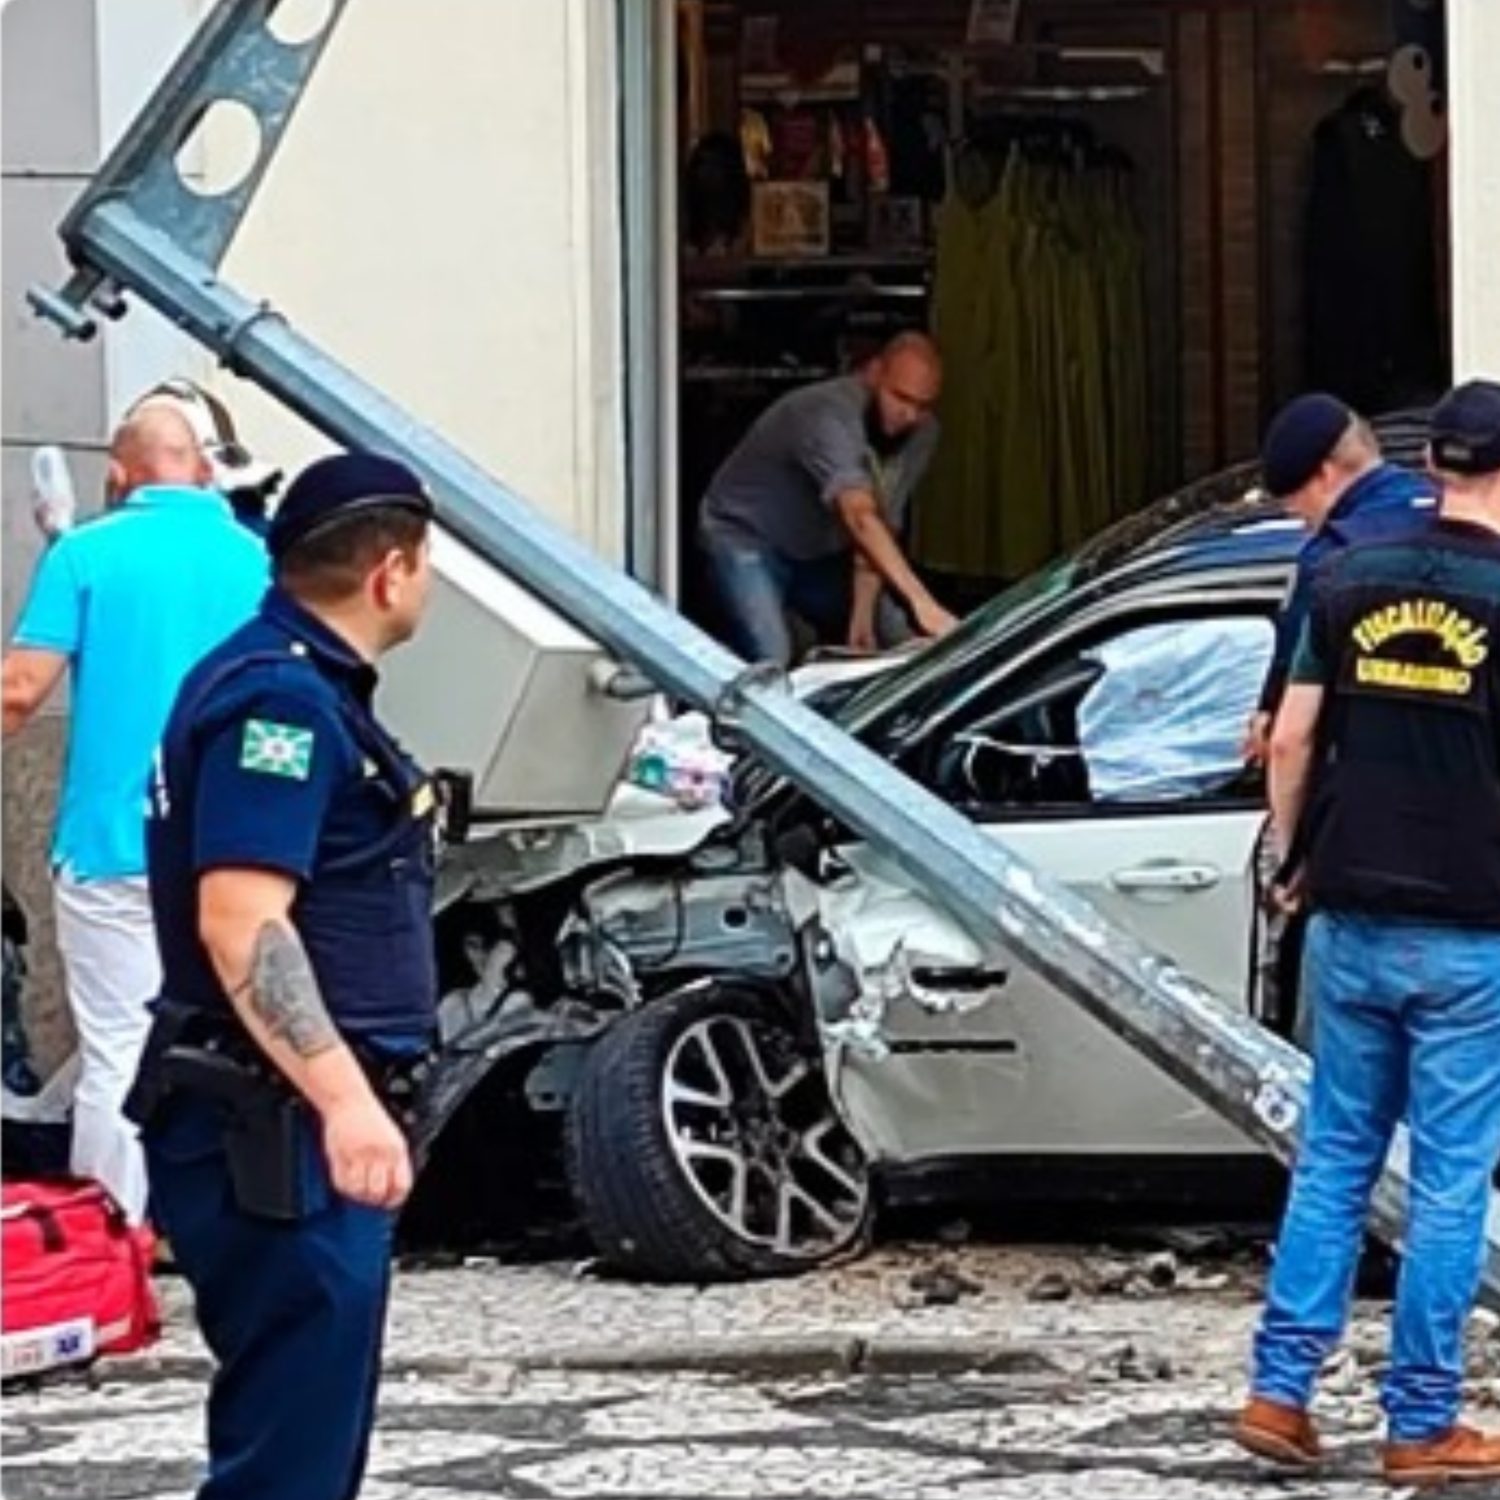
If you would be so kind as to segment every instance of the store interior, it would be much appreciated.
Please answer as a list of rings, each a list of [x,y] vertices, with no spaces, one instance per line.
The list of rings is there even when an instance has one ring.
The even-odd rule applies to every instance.
[[[929,329],[943,350],[942,443],[910,513],[908,549],[956,608],[968,607],[1152,498],[1254,453],[1263,424],[1278,404],[1304,388],[1329,388],[1371,415],[1428,401],[1448,378],[1447,198],[1442,0],[679,0],[677,8],[677,357],[680,596],[691,614],[715,623],[694,560],[697,504],[715,468],[766,404],[798,385],[852,370],[899,329]]]

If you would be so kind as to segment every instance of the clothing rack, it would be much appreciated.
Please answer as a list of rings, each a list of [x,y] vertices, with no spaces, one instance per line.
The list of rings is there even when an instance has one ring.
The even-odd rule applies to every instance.
[[[1382,55],[1359,58],[1328,58],[1316,69],[1320,75],[1341,79],[1382,76],[1388,73],[1391,65],[1388,57]]]
[[[1134,163],[1128,155],[1101,141],[1088,121],[1051,112],[1035,112],[1009,108],[970,120],[965,132],[947,142],[947,178],[952,185],[955,160],[967,150],[993,154],[997,162],[1017,146],[1027,159],[1075,168],[1104,168],[1128,174],[1134,170]]]
[[[1165,54],[1162,48],[1094,46],[1031,42],[1017,42],[1012,44],[978,43],[942,49],[934,54],[937,64],[889,56],[882,59],[882,65],[892,77],[943,75],[957,65],[969,69],[989,59],[1046,58],[1066,64],[1133,64],[1138,72],[1153,80],[1164,80],[1167,72]]]
[[[1131,102],[1150,98],[1154,86],[1143,84],[1100,84],[1096,85],[980,85],[971,90],[971,99],[986,102],[997,99],[1023,104],[1047,104],[1051,103],[1071,105]]]
[[[943,51],[948,89],[949,133],[954,136],[962,135],[970,103],[977,99],[1003,98],[1020,105],[1118,104],[1146,99],[1166,83],[1166,56],[1161,48],[1098,47],[1019,42],[1013,45],[975,44]],[[1122,78],[1118,72],[1093,78],[1040,83],[1017,80],[985,84],[980,76],[986,58],[1010,60],[1014,58],[1040,57],[1066,64],[1133,64],[1134,78]]]
[[[927,295],[927,286],[918,283],[882,284],[856,282],[839,285],[809,286],[733,286],[686,289],[684,294],[703,301],[732,302],[758,302],[828,300],[858,300],[875,298],[920,299]]]

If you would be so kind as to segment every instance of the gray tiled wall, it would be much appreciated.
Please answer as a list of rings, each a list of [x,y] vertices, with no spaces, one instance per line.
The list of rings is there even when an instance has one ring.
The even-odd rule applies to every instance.
[[[68,345],[34,319],[24,305],[23,290],[33,280],[56,282],[65,264],[55,232],[57,221],[99,161],[99,133],[95,0],[12,0],[0,15],[0,56],[3,60],[0,137],[3,147],[3,253],[0,257],[0,332],[3,336],[3,397],[0,401],[0,435],[3,439],[3,554],[3,621],[7,639],[42,543],[30,519],[29,453],[45,441],[68,446],[81,499],[98,496],[107,417],[105,356],[102,347]],[[45,857],[66,730],[66,694],[3,750],[3,866],[5,878],[33,921],[27,1026],[39,1062],[49,1068],[66,1055],[72,1040],[52,937],[50,889]]]

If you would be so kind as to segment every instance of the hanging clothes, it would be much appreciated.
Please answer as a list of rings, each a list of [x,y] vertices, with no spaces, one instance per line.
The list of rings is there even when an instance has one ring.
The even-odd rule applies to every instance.
[[[1400,114],[1382,89],[1360,87],[1316,128],[1305,234],[1307,361],[1309,383],[1336,393],[1358,409],[1372,414],[1432,398],[1446,384],[1433,206],[1432,163],[1415,158],[1402,143]]]
[[[981,376],[988,354],[989,301],[995,286],[983,269],[990,255],[987,239],[992,227],[986,217],[957,191],[952,189],[935,213],[940,262],[930,308],[930,327],[943,356],[947,373],[938,411],[941,436],[912,514],[914,543],[919,555],[931,566],[953,573],[965,571],[965,549],[977,543],[966,535],[968,514],[963,498],[984,488],[990,441],[987,410],[988,382]]]
[[[944,354],[943,438],[915,509],[915,550],[922,563],[945,572],[984,578],[1016,578],[1081,541],[1144,500],[1148,459],[1147,350],[1144,249],[1119,161],[1092,164],[1079,146],[1061,150],[1012,142],[997,173],[977,165],[972,151],[955,156],[949,191],[937,213],[937,264],[931,328]]]
[[[1028,257],[1036,247],[1028,217],[1023,164],[1013,152],[997,192],[982,211],[990,226],[989,292],[984,304],[988,314],[982,328],[990,353],[977,375],[985,393],[986,428],[992,440],[978,488],[970,494],[995,494],[1006,488],[1043,497],[1048,485],[1044,424],[1047,408],[1035,375],[1036,346],[1026,304]],[[983,507],[982,547],[971,548],[969,564],[960,572],[986,572],[975,564],[990,559],[1050,555],[1055,545],[1053,521],[1048,505],[1036,504],[1019,507]]]
[[[1147,496],[1150,482],[1149,335],[1145,293],[1146,275],[1145,245],[1132,216],[1126,176],[1120,170],[1100,178],[1101,190],[1112,199],[1102,251],[1112,262],[1106,278],[1106,345],[1109,368],[1112,519],[1128,512]]]

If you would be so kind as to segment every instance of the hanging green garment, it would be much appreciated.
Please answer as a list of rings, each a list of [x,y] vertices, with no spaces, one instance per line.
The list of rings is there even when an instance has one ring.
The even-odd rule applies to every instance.
[[[1131,207],[1124,179],[1117,176],[1113,185],[1119,265],[1118,322],[1114,336],[1121,354],[1116,387],[1118,444],[1120,453],[1120,485],[1122,509],[1133,509],[1148,500],[1151,483],[1150,435],[1151,343],[1146,290],[1146,260],[1144,239]]]
[[[1073,386],[1079,447],[1081,528],[1074,545],[1107,526],[1112,514],[1110,458],[1110,378],[1104,281],[1108,271],[1100,242],[1102,225],[1095,178],[1090,174],[1073,172],[1068,183],[1063,219],[1074,298],[1068,316],[1074,377]]]
[[[1055,537],[1042,424],[1045,412],[1043,399],[1033,380],[1035,332],[1030,288],[1027,282],[1029,229],[1025,196],[1025,164],[1017,151],[1011,153],[999,191],[983,211],[988,222],[990,353],[985,372],[986,412],[992,439],[987,456],[982,504],[986,521],[976,563],[988,577],[1014,578],[1034,570],[1055,551]]]
[[[930,566],[972,577],[1015,578],[1033,570],[1062,548],[1074,546],[1144,500],[1149,458],[1149,362],[1144,247],[1124,183],[1114,172],[1061,162],[1035,163],[1013,146],[995,187],[972,159],[939,210],[932,329],[945,358],[941,443],[915,508],[916,554]]]
[[[937,263],[929,326],[944,360],[944,382],[937,410],[941,436],[932,462],[912,506],[915,556],[930,567],[959,574],[975,572],[969,550],[977,497],[982,488],[988,438],[982,374],[985,361],[990,288],[985,271],[985,220],[952,190],[937,211]]]

